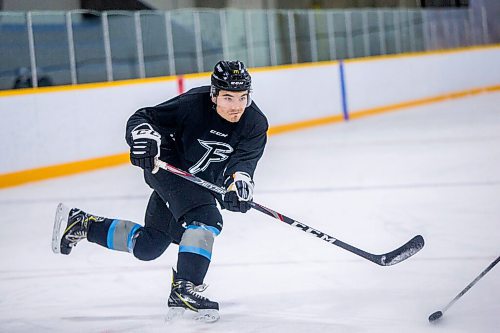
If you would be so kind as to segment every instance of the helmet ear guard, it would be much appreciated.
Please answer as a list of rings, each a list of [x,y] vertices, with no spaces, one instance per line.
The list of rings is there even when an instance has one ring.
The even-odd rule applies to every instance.
[[[217,97],[218,93],[219,93],[219,89],[212,84],[210,88],[210,97]]]

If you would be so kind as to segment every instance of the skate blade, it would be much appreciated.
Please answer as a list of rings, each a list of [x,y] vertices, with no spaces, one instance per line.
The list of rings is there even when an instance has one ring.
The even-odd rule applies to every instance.
[[[165,318],[165,320],[166,322],[171,323],[181,319],[185,311],[185,309],[180,307],[169,307],[169,310]]]
[[[187,313],[185,308],[177,307],[170,307],[165,319],[167,323],[172,323],[181,319],[185,319],[192,320],[203,323],[212,323],[217,321],[220,317],[218,310],[212,309],[208,309],[200,310],[197,312],[191,311],[187,311]]]
[[[208,309],[204,310],[200,310],[194,314],[193,318],[195,321],[207,323],[212,323],[218,321],[220,317],[219,314],[218,310],[212,309]]]
[[[69,208],[64,205],[65,204],[60,203],[57,208],[55,217],[54,222],[52,238],[52,251],[57,254],[61,253],[60,248],[62,235],[67,224],[69,213]]]

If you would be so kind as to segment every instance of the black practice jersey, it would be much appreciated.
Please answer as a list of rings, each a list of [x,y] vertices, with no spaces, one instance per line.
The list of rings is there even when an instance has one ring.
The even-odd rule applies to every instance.
[[[204,86],[192,89],[187,92],[156,106],[139,109],[127,121],[126,140],[131,145],[131,131],[137,126],[143,123],[148,123],[162,136],[160,154],[160,159],[190,172],[205,180],[221,185],[227,177],[237,171],[247,172],[252,178],[258,161],[262,156],[267,139],[266,134],[268,127],[267,119],[254,102],[246,108],[238,123],[230,123],[217,114],[215,107],[210,98],[210,86]]]

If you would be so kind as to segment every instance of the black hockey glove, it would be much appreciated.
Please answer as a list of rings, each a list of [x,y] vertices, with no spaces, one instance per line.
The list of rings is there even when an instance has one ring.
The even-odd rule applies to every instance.
[[[161,135],[157,132],[146,122],[135,127],[132,131],[132,144],[130,150],[130,160],[133,165],[141,167],[142,169],[150,171],[154,169],[155,164],[155,160],[159,157],[160,151]]]
[[[247,173],[243,172],[236,172],[231,176],[226,179],[227,191],[225,195],[223,195],[223,203],[225,208],[231,211],[246,213],[251,207],[250,203],[253,198],[253,192],[254,184],[251,178]]]

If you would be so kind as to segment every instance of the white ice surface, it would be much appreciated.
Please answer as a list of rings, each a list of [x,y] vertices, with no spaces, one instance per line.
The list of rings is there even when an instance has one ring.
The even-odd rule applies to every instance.
[[[444,306],[500,254],[500,93],[493,93],[443,102],[428,106],[272,137],[256,174],[256,201],[351,244],[374,253],[386,252],[399,246],[415,235],[422,234],[426,240],[425,248],[413,258],[392,267],[381,267],[255,211],[246,214],[224,213],[224,231],[216,241],[212,265],[205,281],[211,285],[205,295],[220,302],[221,318],[216,324],[203,325],[186,321],[168,325],[163,322],[171,277],[170,268],[175,265],[177,249],[174,245],[154,262],[140,262],[127,253],[114,252],[86,242],[80,243],[70,256],[55,255],[50,251],[51,229],[56,206],[59,201],[105,216],[141,222],[150,191],[143,182],[141,173],[136,167],[124,166],[0,191],[0,332],[353,332],[419,332],[500,332],[500,267],[495,267],[449,310],[437,325],[427,323],[428,315]]]

